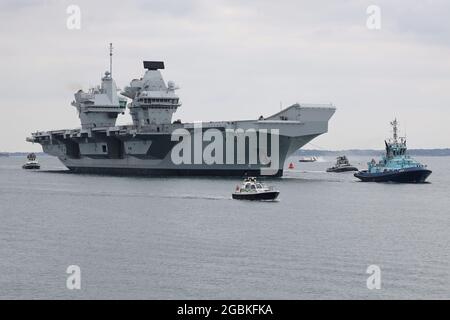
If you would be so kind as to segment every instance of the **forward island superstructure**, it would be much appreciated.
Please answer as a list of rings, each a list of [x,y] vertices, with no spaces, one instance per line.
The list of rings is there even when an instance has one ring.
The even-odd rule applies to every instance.
[[[142,78],[132,80],[119,96],[111,70],[106,72],[101,81],[101,85],[86,92],[80,90],[75,93],[75,100],[71,103],[77,109],[82,128],[34,132],[26,141],[42,144],[44,152],[57,157],[70,171],[91,173],[170,175],[230,175],[237,176],[250,175],[254,176],[267,175],[281,176],[286,158],[307,143],[328,130],[328,122],[336,108],[330,104],[294,104],[267,118],[260,117],[253,120],[183,123],[179,120],[172,121],[173,115],[182,104],[176,92],[177,86],[171,81],[165,82],[161,74],[165,64],[161,61],[144,61],[145,72]],[[124,114],[127,107],[132,118],[132,125],[116,125],[116,120],[119,114]]]

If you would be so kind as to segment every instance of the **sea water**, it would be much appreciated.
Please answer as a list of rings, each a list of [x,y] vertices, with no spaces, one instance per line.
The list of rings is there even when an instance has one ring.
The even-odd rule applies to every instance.
[[[155,177],[128,177],[74,174],[68,173],[56,158],[44,156],[38,158],[43,168],[39,171],[28,171],[21,168],[26,159],[19,157],[0,158],[0,299],[40,298],[59,299],[317,299],[414,299],[427,298],[450,299],[450,157],[417,158],[434,171],[425,184],[362,183],[350,173],[326,173],[325,169],[334,163],[333,157],[314,163],[299,163],[297,158],[288,159],[296,165],[293,170],[286,169],[284,177],[264,181],[280,190],[279,202],[251,202],[232,200],[231,193],[240,182],[239,178]],[[67,268],[73,264],[80,269],[80,289],[69,290]],[[367,280],[371,275],[366,272],[373,264],[380,269],[380,289],[368,289]],[[348,157],[352,164],[364,169],[367,159],[363,157]]]

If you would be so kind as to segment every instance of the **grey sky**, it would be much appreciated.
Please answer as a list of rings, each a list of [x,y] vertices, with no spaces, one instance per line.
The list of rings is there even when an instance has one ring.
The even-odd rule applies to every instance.
[[[261,1],[161,0],[145,1],[22,1],[0,0],[0,91],[2,103],[0,151],[40,150],[24,141],[31,131],[79,127],[75,108],[69,105],[76,90],[98,84],[102,74],[108,67],[108,42],[114,43],[114,76],[119,87],[123,87],[143,73],[142,60],[159,59],[166,61],[165,80],[174,80],[181,88],[178,92],[184,104],[174,116],[184,121],[205,120],[247,119],[278,112],[281,101],[284,107],[296,102],[331,102],[339,108],[330,122],[330,132],[313,141],[314,145],[332,149],[359,148],[383,148],[383,140],[389,133],[389,121],[395,116],[399,118],[402,133],[406,131],[410,147],[450,147],[450,1]],[[66,7],[71,4],[79,5],[81,12],[81,30],[67,30],[66,25]],[[371,3],[381,7],[381,30],[368,30],[366,9]],[[128,114],[120,117],[120,123],[127,123],[131,120]]]

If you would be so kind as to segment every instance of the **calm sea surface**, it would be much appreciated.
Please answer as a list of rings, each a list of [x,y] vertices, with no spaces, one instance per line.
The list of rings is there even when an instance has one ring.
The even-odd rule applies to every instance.
[[[0,158],[0,298],[70,298],[81,299],[102,298],[203,299],[354,299],[427,298],[450,299],[450,157],[417,158],[434,170],[427,185],[358,183],[351,173],[332,174],[323,172],[335,159],[327,158],[315,163],[299,163],[294,158],[295,170],[286,170],[285,177],[266,181],[281,190],[280,201],[270,203],[247,202],[231,200],[231,193],[240,180],[231,178],[149,178],[67,174],[58,170],[65,169],[56,158],[40,157],[42,171],[21,170],[24,157]],[[68,265],[78,265],[81,269],[81,290],[67,290],[66,285]],[[366,268],[373,263],[381,268],[381,290],[368,290]],[[350,157],[351,162],[361,167],[370,159]]]

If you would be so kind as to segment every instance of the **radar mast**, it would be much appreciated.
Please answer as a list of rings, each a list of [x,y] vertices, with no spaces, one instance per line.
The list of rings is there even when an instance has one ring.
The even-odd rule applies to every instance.
[[[109,52],[110,60],[110,69],[109,74],[110,72],[110,76],[112,79],[112,63],[113,47],[111,42],[109,45],[109,50],[110,54]]]
[[[396,118],[390,123],[393,127],[393,138],[394,142],[397,142],[398,136],[398,126],[397,128],[398,123]]]

